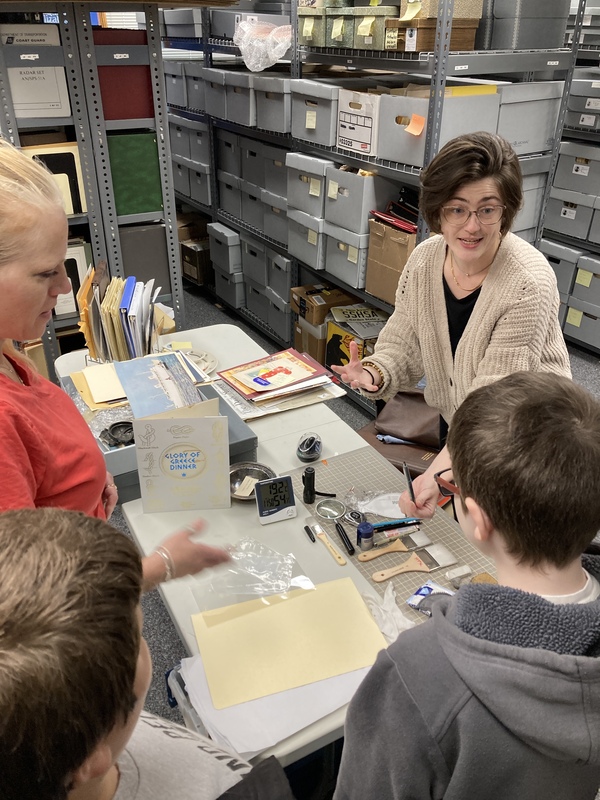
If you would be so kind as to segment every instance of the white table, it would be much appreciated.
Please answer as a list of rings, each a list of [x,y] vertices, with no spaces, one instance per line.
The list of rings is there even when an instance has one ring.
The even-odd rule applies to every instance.
[[[304,571],[315,584],[350,576],[361,593],[377,594],[368,582],[349,561],[343,568],[337,565],[320,542],[311,543],[303,529],[304,521],[301,510],[297,518],[262,527],[258,521],[255,504],[250,502],[233,502],[231,509],[144,514],[141,499],[123,504],[123,511],[133,535],[143,553],[147,555],[171,532],[199,517],[206,520],[207,525],[203,540],[214,545],[233,543],[245,536],[250,536],[279,551],[293,552]],[[366,446],[364,440],[323,403],[268,416],[248,423],[258,436],[258,461],[270,466],[280,475],[303,466],[295,455],[299,437],[306,431],[315,431],[323,438],[323,459],[352,451]],[[207,351],[218,357],[220,370],[264,355],[264,351],[235,325],[218,325],[162,337],[162,341],[191,341],[194,349]],[[346,712],[345,706],[285,740],[260,756],[276,755],[284,765],[291,763],[340,737]],[[201,587],[209,578],[203,574],[161,585],[160,590],[166,606],[189,653],[194,655],[198,651],[190,616],[200,610],[190,587]],[[342,552],[341,543],[335,542]]]

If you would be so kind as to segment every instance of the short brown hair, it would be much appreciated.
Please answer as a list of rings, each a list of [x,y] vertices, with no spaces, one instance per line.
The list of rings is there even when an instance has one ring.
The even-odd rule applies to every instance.
[[[463,498],[472,497],[486,513],[494,526],[504,536],[509,554],[532,566],[548,563],[562,568],[582,554],[600,528],[600,403],[585,390],[567,378],[551,373],[520,372],[508,376],[493,384],[477,389],[466,397],[453,418],[447,444],[452,460],[454,477]]]
[[[439,152],[421,174],[420,209],[422,214],[431,230],[436,233],[441,233],[440,213],[442,208],[453,198],[460,187],[472,182],[488,178],[496,182],[505,208],[501,228],[502,233],[509,231],[523,202],[522,175],[517,155],[507,141],[499,135],[482,131],[460,136],[448,142]]]
[[[62,800],[68,796],[68,779],[119,721],[125,721],[135,702],[133,691],[140,641],[137,613],[142,581],[141,560],[132,541],[103,521],[75,512],[47,508],[43,509],[11,511],[0,515],[0,737],[0,796],[4,799]]]

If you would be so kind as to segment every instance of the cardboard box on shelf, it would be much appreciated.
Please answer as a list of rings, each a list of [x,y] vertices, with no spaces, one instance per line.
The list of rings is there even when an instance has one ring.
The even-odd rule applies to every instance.
[[[180,243],[182,268],[183,274],[201,285],[208,284],[214,285],[214,273],[210,257],[210,246],[208,240],[200,241],[195,241],[189,240]]]
[[[290,298],[292,311],[313,325],[319,325],[323,323],[330,309],[335,306],[342,306],[355,302],[355,299],[338,288],[320,284],[315,285],[308,285],[292,288]]]
[[[180,242],[191,240],[203,240],[208,237],[207,226],[211,221],[210,217],[193,212],[187,213],[178,213],[177,218],[178,238]]]
[[[351,341],[357,342],[358,350],[358,358],[361,359],[369,352],[373,353],[373,348],[378,336],[363,338],[356,333],[347,323],[330,320],[327,324],[327,337],[325,357],[325,365],[330,368],[333,365],[347,364],[350,359],[350,355],[349,346]]]
[[[384,223],[371,219],[369,223],[370,236],[366,278],[366,291],[376,297],[393,305],[395,301],[395,294],[399,278],[409,257],[416,245],[416,235],[407,233]]]
[[[327,323],[323,323],[319,325],[312,325],[303,318],[299,316],[294,326],[294,348],[299,352],[305,352],[321,364],[325,365],[325,352],[327,337]]]

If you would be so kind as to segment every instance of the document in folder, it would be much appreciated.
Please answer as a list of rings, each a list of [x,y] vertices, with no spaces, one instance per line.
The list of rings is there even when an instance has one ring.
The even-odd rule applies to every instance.
[[[192,619],[214,706],[219,709],[343,674],[372,665],[379,651],[387,647],[386,642],[358,591],[349,577],[318,585],[314,591],[301,592],[284,602],[266,606],[249,614],[237,605],[231,607],[232,615],[218,609],[194,615]],[[221,624],[213,624],[215,619],[225,619]]]

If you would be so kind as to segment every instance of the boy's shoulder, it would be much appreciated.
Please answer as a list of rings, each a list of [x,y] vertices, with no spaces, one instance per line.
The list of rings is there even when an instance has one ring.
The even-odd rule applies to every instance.
[[[188,729],[148,713],[143,712],[124,752],[119,759],[120,781],[114,800],[129,800],[136,797],[151,800],[171,796],[175,798],[193,796],[199,800],[214,800],[242,779],[251,769],[251,765],[234,754],[220,748],[208,739]]]

